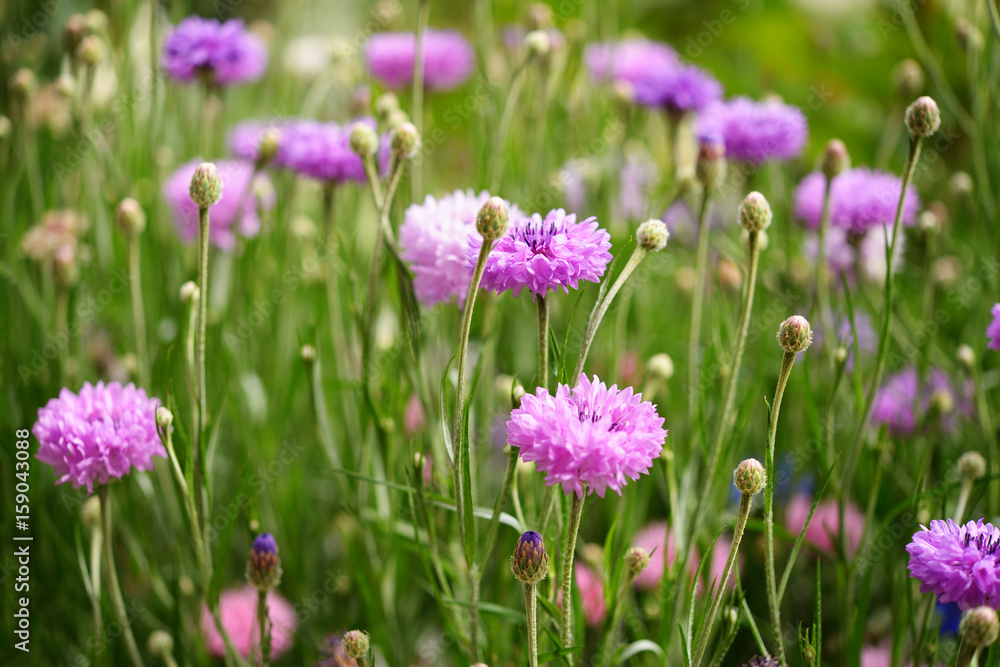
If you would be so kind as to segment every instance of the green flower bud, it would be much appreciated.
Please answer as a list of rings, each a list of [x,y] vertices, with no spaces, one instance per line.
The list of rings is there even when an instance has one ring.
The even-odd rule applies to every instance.
[[[519,539],[510,560],[511,569],[515,577],[521,582],[533,584],[543,580],[547,574],[549,558],[545,550],[543,539],[539,533],[532,531],[526,531]]]
[[[757,460],[752,457],[741,462],[734,471],[734,484],[739,491],[743,494],[755,495],[763,490],[766,485],[766,473],[763,465]]]
[[[696,175],[699,182],[705,189],[713,189],[717,187],[725,180],[726,172],[725,145],[718,141],[711,140],[700,143],[696,166]]]
[[[420,148],[421,143],[419,134],[416,128],[412,123],[406,122],[394,129],[391,133],[390,137],[393,154],[400,159],[407,160],[411,159],[416,155]]]
[[[210,162],[203,162],[194,172],[190,185],[189,194],[192,201],[201,209],[207,209],[217,203],[221,198],[223,190],[223,184],[216,165]]]
[[[749,232],[760,232],[770,226],[774,215],[766,198],[760,192],[752,191],[744,198],[739,207],[738,214],[740,224]]]
[[[524,42],[531,57],[536,58],[543,57],[548,54],[551,48],[551,42],[548,33],[543,30],[534,30],[526,35]]]
[[[375,102],[375,111],[380,121],[385,122],[392,111],[399,109],[399,101],[396,95],[391,92],[386,92],[379,96]]]
[[[797,353],[805,350],[812,344],[812,331],[809,322],[802,316],[795,315],[785,320],[781,325],[777,334],[777,340],[784,351],[791,353]]]
[[[506,231],[509,218],[509,210],[505,201],[499,197],[491,197],[481,208],[477,215],[476,229],[487,243],[503,236]]]
[[[986,473],[987,467],[987,463],[985,459],[979,452],[973,451],[967,451],[960,456],[957,463],[957,467],[960,475],[973,481],[982,478]]]
[[[830,180],[849,168],[850,164],[850,159],[848,151],[845,144],[840,139],[831,139],[826,145],[822,158],[821,165],[821,172]]]
[[[342,641],[344,649],[348,655],[356,660],[367,657],[370,650],[370,638],[367,632],[359,630],[353,630],[345,633]]]
[[[959,628],[959,633],[965,643],[974,648],[982,648],[990,645],[997,639],[1000,628],[997,612],[988,606],[980,606],[964,612]]]
[[[260,134],[257,155],[257,163],[258,167],[263,166],[271,162],[276,154],[280,146],[281,134],[280,130],[276,128],[267,128]]]
[[[920,138],[933,135],[939,128],[941,124],[940,111],[935,101],[930,96],[923,96],[914,101],[905,111],[905,122],[910,134],[914,137]]]
[[[374,130],[365,123],[356,123],[353,128],[350,135],[350,145],[353,152],[362,157],[368,157],[374,154],[378,148],[378,137]]]
[[[648,567],[650,558],[648,551],[641,547],[633,547],[626,552],[625,559],[626,566],[631,577],[636,577]]]
[[[636,238],[639,245],[647,251],[660,251],[666,246],[669,236],[669,232],[664,222],[656,219],[650,219],[640,224],[636,233]]]
[[[139,234],[144,230],[146,222],[146,218],[142,208],[136,200],[132,198],[126,198],[121,201],[116,209],[115,216],[116,225],[125,236],[131,236]]]

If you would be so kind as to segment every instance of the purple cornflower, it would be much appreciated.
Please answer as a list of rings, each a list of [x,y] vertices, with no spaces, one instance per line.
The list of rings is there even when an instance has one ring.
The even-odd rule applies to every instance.
[[[507,441],[513,447],[519,447],[522,460],[535,462],[537,469],[546,474],[545,485],[561,484],[565,493],[583,494],[583,484],[589,484],[589,490],[603,498],[608,487],[620,494],[629,479],[635,480],[649,469],[662,450],[667,433],[654,405],[629,388],[620,391],[615,384],[610,389],[595,376],[592,381],[582,374],[575,388],[560,384],[555,395],[550,395],[545,388],[537,388],[536,393],[524,395],[520,406],[512,411],[507,427]]]
[[[58,398],[49,400],[38,412],[38,420],[31,430],[41,444],[35,458],[55,468],[56,484],[72,482],[74,489],[85,485],[91,494],[95,484],[105,484],[112,478],[120,478],[128,474],[133,467],[142,470],[153,470],[153,456],[166,457],[166,451],[158,436],[155,415],[158,401],[147,397],[145,392],[131,384],[123,387],[119,382],[92,384],[85,382],[78,395],[63,387]]]
[[[873,227],[892,226],[903,183],[898,176],[886,172],[860,167],[843,172],[834,178],[831,185],[830,224],[856,234],[863,234]],[[817,229],[820,224],[825,193],[825,176],[819,172],[813,172],[804,178],[796,189],[795,198],[795,215],[810,228]],[[907,189],[901,224],[912,225],[920,208],[920,199],[913,187]]]
[[[1000,349],[1000,303],[997,303],[992,307],[991,312],[993,320],[988,326],[986,332],[986,336],[989,340],[988,345],[988,349]]]
[[[450,90],[467,80],[474,69],[475,57],[473,50],[467,39],[457,31],[428,29],[422,33],[422,45],[424,65],[424,85],[431,89]],[[382,32],[372,36],[365,47],[365,55],[370,73],[387,86],[395,88],[412,84],[416,45],[415,34],[408,32]]]
[[[179,81],[189,82],[202,75],[209,77],[210,82],[219,85],[236,84],[259,79],[266,69],[268,57],[267,50],[261,39],[251,32],[247,31],[242,20],[234,19],[221,23],[215,19],[206,19],[196,16],[190,16],[182,21],[167,37],[164,47],[161,65],[170,76]]]
[[[872,410],[872,424],[886,424],[894,436],[909,436],[915,431],[917,415],[918,379],[917,369],[910,367],[888,377],[881,387],[877,390]]]
[[[535,296],[544,296],[551,290],[561,288],[568,293],[570,287],[576,289],[580,280],[598,282],[611,259],[610,248],[610,233],[599,227],[596,218],[591,217],[577,223],[575,214],[566,214],[562,208],[548,212],[543,221],[539,213],[511,220],[506,234],[498,240],[488,258],[481,284],[483,288],[498,293],[511,289],[516,297],[526,286]],[[466,252],[470,266],[475,265],[478,249],[470,249]]]
[[[715,133],[722,137],[725,143],[726,157],[757,164],[773,159],[789,159],[799,155],[806,142],[808,129],[805,117],[799,108],[774,100],[758,102],[746,97],[735,97],[723,102],[714,103],[703,110],[698,120],[698,134]]]
[[[421,304],[426,307],[454,299],[464,304],[472,273],[467,257],[470,251],[477,254],[483,239],[476,229],[476,218],[480,209],[490,197],[490,193],[483,191],[476,195],[471,189],[466,191],[459,190],[437,199],[429,194],[422,204],[413,204],[407,208],[399,233],[402,258],[409,264],[414,274],[414,292]],[[509,205],[511,219],[522,215],[515,205]]]
[[[585,63],[593,80],[600,82],[626,81],[635,89],[649,81],[655,81],[660,72],[668,70],[674,71],[680,63],[675,50],[665,43],[638,39],[629,39],[617,42],[604,42],[588,44],[584,53]]]
[[[922,526],[905,550],[910,554],[909,566],[910,576],[921,581],[920,591],[924,593],[933,592],[941,603],[956,602],[962,610],[987,605],[995,609],[1000,608],[1000,568],[997,563],[1000,558],[1000,530],[982,520],[972,521],[960,526],[949,520],[931,520],[929,529]]]
[[[827,264],[836,285],[839,285],[839,277],[841,272],[846,272],[848,279],[853,283],[855,276],[855,269],[856,253],[850,242],[846,230],[838,227],[830,227],[827,231],[825,238]],[[803,246],[804,255],[815,262],[819,255],[819,239],[818,234],[811,234],[806,237]]]
[[[635,101],[645,106],[665,108],[673,112],[701,111],[721,99],[723,91],[720,83],[707,71],[693,65],[679,64],[671,68],[661,68],[656,70],[648,77],[634,84]]]
[[[210,210],[210,241],[222,250],[232,250],[235,246],[236,236],[253,237],[259,232],[258,206],[268,210],[273,207],[275,199],[273,188],[267,174],[259,173],[254,177],[254,168],[251,163],[241,160],[224,160],[216,162],[223,184],[223,196]],[[179,235],[186,242],[193,241],[198,236],[199,222],[199,208],[190,198],[190,180],[202,161],[199,157],[179,166],[164,184],[163,193],[173,212]]]
[[[228,138],[228,146],[232,154],[244,160],[254,163],[258,160],[260,143],[263,134],[266,130],[273,129],[277,130],[282,138],[297,120],[284,120],[275,119],[267,121],[248,120],[237,124],[231,129]],[[270,165],[277,167],[285,166],[280,162],[278,153],[270,160]]]
[[[301,175],[328,182],[341,182],[348,181],[367,182],[362,159],[350,147],[350,135],[355,123],[365,123],[375,128],[375,121],[368,117],[361,117],[342,126],[334,122],[322,122],[310,120],[299,120],[282,129],[282,137],[276,157],[277,162]]]

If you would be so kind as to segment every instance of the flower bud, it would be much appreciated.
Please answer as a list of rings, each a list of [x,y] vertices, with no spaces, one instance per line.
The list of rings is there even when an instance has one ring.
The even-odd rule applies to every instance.
[[[52,260],[54,278],[57,285],[62,288],[68,288],[75,284],[79,278],[79,264],[77,260],[77,252],[75,247],[69,244],[65,244],[57,248],[54,253]]]
[[[92,529],[99,526],[101,522],[101,513],[100,500],[98,496],[92,494],[84,503],[81,512],[81,514],[84,525]]]
[[[635,91],[633,85],[627,81],[620,79],[613,82],[611,87],[612,97],[617,103],[625,107],[631,106],[635,100]]]
[[[279,582],[282,573],[276,540],[270,533],[261,533],[254,539],[248,561],[246,573],[247,580],[260,591],[265,592],[275,587]]]
[[[12,128],[12,124],[9,118],[4,115],[0,115],[0,141],[5,140],[11,134]]]
[[[924,84],[924,74],[920,65],[914,59],[904,59],[894,67],[892,76],[893,82],[896,89],[901,98],[906,99],[911,99],[922,91]]]
[[[274,127],[265,129],[259,134],[259,139],[256,162],[258,167],[264,166],[272,161],[280,146],[281,134],[280,130]]]
[[[197,300],[199,296],[199,289],[196,283],[192,281],[187,281],[181,286],[179,294],[180,298],[183,303],[188,303],[193,300]]]
[[[108,25],[108,17],[104,12],[95,8],[86,12],[85,17],[89,31],[96,33],[101,33],[106,32]]]
[[[486,242],[491,242],[505,234],[509,218],[509,211],[507,203],[499,197],[493,196],[481,208],[477,214],[476,225],[477,230]]]
[[[201,209],[207,209],[215,204],[222,198],[223,184],[216,165],[210,162],[203,162],[197,168],[194,173],[190,184],[189,193],[191,200]]]
[[[37,88],[37,79],[33,71],[27,68],[20,68],[12,77],[10,83],[10,89],[14,97],[23,100],[30,98]]]
[[[1000,622],[996,611],[987,605],[965,610],[959,626],[959,632],[964,644],[976,649],[982,648],[990,645],[997,639],[1000,628]]]
[[[923,96],[914,101],[905,111],[905,123],[911,135],[917,138],[921,138],[933,135],[939,128],[941,124],[940,111],[935,101],[930,96]]]
[[[147,645],[149,652],[155,656],[162,658],[166,656],[172,655],[174,646],[173,640],[170,634],[161,630],[156,630],[150,634]]]
[[[637,547],[633,546],[627,550],[625,557],[625,561],[629,574],[632,578],[636,577],[648,567],[650,559],[648,551],[641,547]]]
[[[849,356],[849,353],[846,347],[842,346],[838,346],[834,351],[834,358],[835,362],[838,366],[844,364],[847,360]]]
[[[379,96],[375,102],[375,111],[380,121],[385,122],[392,111],[399,109],[399,101],[396,95],[391,92],[386,92]]]
[[[69,17],[64,25],[63,32],[63,46],[68,53],[74,53],[80,42],[89,31],[85,16],[81,14],[74,14]]]
[[[145,227],[146,222],[146,218],[142,208],[136,200],[132,198],[126,198],[121,201],[116,209],[115,216],[115,221],[118,228],[124,235],[129,237],[141,233]]]
[[[412,123],[406,122],[394,129],[391,134],[390,138],[392,151],[397,158],[407,160],[411,159],[416,155],[420,148],[421,143],[419,135],[416,128]]]
[[[350,135],[350,145],[353,152],[363,158],[371,156],[377,151],[379,143],[378,137],[376,133],[371,127],[364,123],[356,123],[353,128]]]
[[[933,392],[930,399],[930,403],[929,407],[931,412],[937,415],[948,415],[954,410],[954,398],[951,392],[945,389],[940,389]]]
[[[831,139],[826,145],[822,158],[821,165],[821,171],[827,179],[832,179],[847,169],[850,164],[850,159],[848,151],[845,144],[840,139]]]
[[[809,322],[802,316],[795,315],[785,320],[781,325],[777,334],[777,339],[782,349],[789,353],[797,353],[805,350],[812,344],[812,331]]]
[[[719,136],[701,138],[696,166],[696,175],[699,182],[705,189],[712,189],[717,187],[724,181],[726,174],[725,145]]]
[[[552,27],[554,18],[554,13],[551,7],[547,4],[543,2],[535,2],[530,5],[526,12],[526,24],[533,30],[539,30]]]
[[[510,560],[511,569],[515,577],[521,582],[533,584],[545,579],[548,569],[549,558],[545,550],[543,539],[539,533],[532,531],[526,531],[519,539]]]
[[[359,630],[353,630],[344,634],[343,639],[343,646],[348,655],[356,660],[367,657],[370,649],[370,639],[367,632]]]
[[[385,124],[386,127],[390,132],[407,123],[410,121],[408,114],[400,108],[396,108],[389,111],[386,117]]]
[[[670,356],[665,353],[660,353],[653,356],[647,361],[646,372],[650,379],[658,381],[666,381],[670,379],[674,373],[674,365]]]
[[[976,357],[975,353],[970,346],[963,344],[958,347],[956,352],[956,356],[959,362],[968,370],[974,369],[976,364]]]
[[[636,232],[636,238],[639,245],[647,251],[660,251],[666,246],[669,236],[669,232],[664,222],[656,219],[650,219],[640,224]]]
[[[88,35],[81,40],[75,51],[75,58],[84,65],[94,67],[104,60],[106,53],[105,45],[99,37],[95,35]]]
[[[529,55],[533,58],[543,57],[548,54],[551,48],[551,42],[548,33],[543,30],[534,30],[526,35],[524,39],[524,43],[527,48]]]
[[[967,197],[972,194],[974,187],[974,183],[972,178],[967,172],[958,171],[953,174],[949,181],[949,187],[953,195],[957,197]]]
[[[954,31],[956,40],[958,44],[963,51],[975,51],[979,49],[982,44],[982,35],[976,27],[960,16],[954,23]]]
[[[774,215],[766,198],[759,192],[754,191],[746,195],[739,207],[738,215],[740,223],[748,232],[760,232],[770,226]]]
[[[755,495],[763,490],[766,485],[766,473],[763,465],[757,460],[752,457],[741,462],[734,471],[734,485],[742,494]]]
[[[960,456],[957,463],[957,468],[960,475],[973,481],[980,479],[986,474],[987,464],[986,460],[979,452],[973,451],[967,451]]]
[[[518,383],[513,386],[511,393],[512,409],[517,409],[520,405],[523,398],[526,394],[525,388],[519,383]]]
[[[172,424],[173,418],[172,412],[164,406],[158,406],[155,413],[155,419],[158,427],[165,429],[169,429]]]

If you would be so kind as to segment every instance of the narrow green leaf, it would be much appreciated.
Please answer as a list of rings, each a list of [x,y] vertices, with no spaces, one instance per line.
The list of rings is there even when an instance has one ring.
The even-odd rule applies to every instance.
[[[625,664],[627,660],[638,654],[645,652],[650,652],[655,654],[661,658],[665,657],[663,650],[658,644],[649,640],[638,640],[628,645],[622,650],[620,655],[616,657],[615,664]]]
[[[450,428],[451,421],[449,418],[447,407],[447,394],[448,374],[451,366],[457,355],[453,355],[446,364],[441,376],[439,400],[440,418],[444,443],[450,459],[454,463],[455,457]]]
[[[814,498],[810,511],[802,528],[797,537],[781,578],[780,584],[777,593],[777,603],[780,605],[788,583],[791,573],[793,567],[809,526],[812,518],[816,510],[835,467],[836,459],[827,472],[819,489]]]

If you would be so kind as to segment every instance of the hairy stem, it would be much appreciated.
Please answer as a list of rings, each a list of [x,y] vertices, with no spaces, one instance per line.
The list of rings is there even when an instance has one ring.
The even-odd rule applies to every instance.
[[[138,234],[132,234],[129,239],[129,260],[131,291],[136,341],[136,351],[140,380],[144,388],[150,390],[150,372],[145,318],[142,291],[139,238]]]
[[[549,321],[549,312],[547,298],[543,295],[536,296],[538,332],[538,375],[537,382],[539,387],[547,388],[549,366],[548,361],[549,343],[548,339]]]
[[[571,495],[570,515],[567,525],[567,538],[564,546],[563,561],[563,569],[561,579],[562,603],[560,622],[560,643],[562,648],[569,648],[573,641],[573,613],[572,594],[573,568],[575,549],[584,502],[588,488],[588,484],[583,484],[582,491]],[[572,666],[574,656],[570,655],[566,658]]]
[[[689,404],[688,413],[692,422],[697,420],[696,410],[699,403],[700,390],[698,353],[700,341],[702,315],[709,246],[709,232],[707,224],[707,216],[710,206],[710,192],[707,188],[703,194],[699,211],[698,222],[699,233],[695,269],[695,281],[692,302],[692,316],[689,339],[688,352],[688,390]]]
[[[537,628],[537,611],[536,588],[535,584],[529,583],[523,583],[524,592],[526,616],[527,622],[527,631],[528,661],[529,667],[538,667]]]
[[[131,622],[128,616],[117,575],[112,544],[112,522],[109,492],[106,485],[101,485],[98,489],[101,508],[102,529],[104,541],[104,559],[108,568],[108,580],[112,603],[117,619],[122,629],[123,636],[132,664],[136,667],[144,667],[143,661],[131,629]]]

